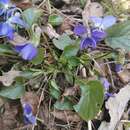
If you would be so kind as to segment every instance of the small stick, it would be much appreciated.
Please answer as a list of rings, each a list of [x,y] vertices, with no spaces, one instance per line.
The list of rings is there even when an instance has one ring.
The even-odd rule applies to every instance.
[[[91,120],[89,120],[88,123],[88,130],[92,130]]]

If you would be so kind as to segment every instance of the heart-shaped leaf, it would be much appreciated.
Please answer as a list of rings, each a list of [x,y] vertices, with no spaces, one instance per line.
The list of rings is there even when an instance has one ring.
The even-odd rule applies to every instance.
[[[56,99],[59,99],[61,94],[59,87],[56,83],[55,80],[51,80],[50,82],[50,86],[49,91],[51,96]]]
[[[64,34],[59,37],[58,39],[54,39],[53,42],[53,43],[58,49],[63,50],[64,50],[65,47],[73,43],[74,43],[74,39],[73,41],[68,35],[64,33]]]
[[[17,84],[15,86],[11,86],[0,91],[0,96],[11,99],[18,99],[25,93],[25,89],[24,86]]]
[[[37,21],[42,14],[42,10],[35,8],[30,8],[26,9],[23,13],[23,16],[25,20],[30,27],[36,22],[37,22]]]
[[[79,45],[77,44],[71,44],[67,46],[64,48],[63,54],[62,52],[62,57],[64,57],[68,58],[74,56],[76,56],[79,49]]]
[[[73,105],[74,105],[68,98],[64,97],[64,101],[57,101],[54,105],[55,108],[59,110],[73,110]]]
[[[127,51],[130,51],[130,21],[125,21],[127,22],[119,23],[118,23],[113,26],[107,30],[108,35],[105,41],[107,41],[105,42],[113,48],[123,48]]]
[[[44,52],[45,52],[44,48],[39,48],[38,50],[38,54],[31,62],[32,64],[37,65],[42,63],[44,59]]]
[[[104,89],[101,83],[99,82],[101,81],[93,80],[91,81],[87,82],[89,83],[84,83],[84,81],[83,81],[79,83],[81,90],[81,96],[80,100],[78,104],[74,106],[75,111],[85,120],[90,120],[94,118],[96,116],[100,109],[103,103],[104,95]]]
[[[60,25],[63,21],[63,17],[62,17],[59,15],[51,15],[50,17],[49,15],[49,20],[48,21],[52,26],[56,26]]]

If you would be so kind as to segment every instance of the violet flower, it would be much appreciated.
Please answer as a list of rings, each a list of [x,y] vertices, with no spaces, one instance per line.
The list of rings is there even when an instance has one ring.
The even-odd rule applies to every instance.
[[[31,105],[29,104],[24,104],[23,107],[23,112],[24,120],[25,124],[31,124],[35,125],[36,123],[36,118],[33,114]]]
[[[83,25],[79,24],[80,25],[76,25],[74,28],[74,32],[76,35],[81,37],[80,48],[81,50],[85,49],[89,47],[96,48],[97,42],[98,42],[104,39],[106,36],[107,35],[105,31],[97,29],[93,29],[89,30],[91,31],[91,36],[88,36],[88,32],[87,28]]]
[[[9,39],[13,39],[13,35],[15,31],[15,25],[18,25],[22,27],[27,28],[27,24],[19,17],[21,16],[15,15],[10,17],[6,20],[8,21],[2,22],[0,24],[0,37],[7,37]]]
[[[94,25],[94,27],[104,30],[105,30],[110,27],[114,25],[116,23],[117,19],[117,18],[111,15],[109,15],[102,18],[102,17],[91,16],[90,18],[90,22],[91,20]]]
[[[16,6],[12,4],[11,4],[10,0],[0,0],[0,16],[4,14],[6,14],[7,11],[11,8],[15,8]]]
[[[117,73],[121,71],[123,67],[122,64],[115,64],[115,70]]]
[[[36,57],[38,52],[36,47],[31,43],[26,43],[25,45],[19,46],[15,46],[15,51],[19,53],[24,60],[31,60]]]
[[[100,77],[100,80],[104,87],[106,91],[109,90],[110,84],[106,78],[104,77]]]
[[[108,92],[110,85],[109,81],[104,77],[100,77],[100,80],[105,89],[105,99],[108,99],[109,97],[113,97],[113,94]]]
[[[88,29],[84,26],[80,24],[81,25],[76,25],[74,29],[74,33],[79,36],[81,37],[80,48],[81,50],[86,48],[89,47],[96,48],[97,43],[101,41],[105,38],[107,34],[104,30],[105,30],[110,27],[114,25],[115,24],[117,19],[115,18],[117,17],[111,16],[105,16],[104,18],[100,17],[92,16],[91,18],[90,16],[90,20],[93,24],[94,22],[94,27],[92,28],[90,28],[90,33],[92,34],[88,34]]]

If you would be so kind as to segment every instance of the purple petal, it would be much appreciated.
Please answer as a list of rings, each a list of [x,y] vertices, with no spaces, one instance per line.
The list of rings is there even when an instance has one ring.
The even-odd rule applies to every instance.
[[[36,122],[36,118],[33,114],[32,112],[32,108],[30,104],[24,104],[23,108],[24,112],[23,114],[24,116],[24,120],[25,124],[35,124]]]
[[[32,113],[32,108],[30,104],[25,104],[23,108],[24,110],[24,115],[28,115]]]
[[[27,45],[25,44],[26,45],[19,46],[15,46],[14,50],[18,53],[20,53],[22,49]]]
[[[28,121],[32,124],[36,124],[36,117],[32,115],[33,116],[28,117]]]
[[[36,57],[36,56],[38,52],[37,53],[37,48],[36,48],[31,44],[27,44],[21,51],[20,53],[23,59],[26,60],[31,60]]]
[[[10,0],[0,0],[1,5],[2,4],[6,4],[10,3]]]
[[[36,117],[35,116],[31,114],[32,115],[23,115],[24,119],[24,122],[26,125],[31,124],[35,125],[36,123]]]
[[[77,24],[74,28],[74,32],[77,36],[81,36],[85,33],[87,33],[87,31],[86,27],[80,24],[78,26]]]
[[[122,64],[116,64],[115,66],[115,70],[116,72],[120,72],[121,71],[123,67]]]
[[[15,5],[12,5],[10,9],[8,11],[7,9],[6,15],[6,19],[10,18],[13,14],[16,14],[14,13],[18,10]]]
[[[92,38],[87,37],[87,38],[81,40],[80,47],[81,50],[86,49],[88,47],[96,48],[96,41]]]
[[[111,93],[107,92],[105,94],[105,99],[108,99],[109,97],[113,97],[115,96]]]
[[[117,20],[116,17],[109,15],[111,16],[106,16],[103,18],[94,16],[90,17],[90,20],[94,23],[95,27],[102,28],[104,30],[110,27],[115,24]]]
[[[106,29],[112,26],[116,23],[117,19],[117,18],[111,15],[107,15],[109,16],[105,16],[103,19],[102,26],[103,24],[103,29]]]
[[[17,24],[21,26],[26,28],[27,26],[27,24],[21,19],[19,18],[21,17],[15,16],[11,16],[13,17],[9,18],[9,22],[13,24]]]
[[[104,31],[96,29],[93,29],[91,34],[94,39],[98,42],[103,40],[107,35],[108,34]]]
[[[26,125],[31,124],[35,125],[36,123],[36,117],[32,115],[33,116],[28,117],[24,116],[24,122]]]
[[[0,16],[4,14],[5,10],[6,9],[0,9]]]
[[[94,24],[95,27],[100,27],[102,24],[103,18],[94,16],[91,16],[90,19]]]
[[[100,77],[100,81],[101,81],[103,85],[106,90],[109,90],[110,84],[106,78],[104,77]]]
[[[14,29],[7,23],[0,23],[0,36],[5,36],[9,38],[9,39],[13,39],[13,37]]]

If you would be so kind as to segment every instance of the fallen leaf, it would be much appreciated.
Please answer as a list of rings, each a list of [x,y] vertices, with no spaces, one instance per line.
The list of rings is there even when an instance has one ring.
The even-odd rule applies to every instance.
[[[122,71],[117,73],[121,81],[126,84],[127,83],[130,81],[130,71],[126,69],[122,70]]]
[[[11,0],[13,4],[14,2],[16,6],[23,9],[26,9],[32,6],[32,2],[29,0]]]
[[[52,114],[52,115],[58,119],[59,119],[65,122],[80,122],[81,119],[80,118],[75,112],[71,111],[64,111],[56,110],[50,113]]]
[[[56,122],[54,122],[54,118],[52,114],[50,114],[50,112],[48,108],[48,104],[47,104],[44,102],[42,106],[41,106],[39,111],[39,115],[38,115],[40,119],[42,119],[43,122],[42,123],[46,126],[48,130],[57,130],[56,125],[55,126]]]
[[[74,24],[72,20],[66,18],[63,22],[60,27],[60,32],[62,33],[67,31],[68,30],[72,30],[72,25]]]
[[[106,107],[109,111],[110,118],[110,122],[109,123],[104,121],[101,124],[98,130],[116,130],[114,129],[118,126],[118,122],[119,123],[122,116],[129,100],[130,100],[130,84],[126,84],[128,85],[124,86],[124,88],[120,89],[119,93],[115,94],[114,95],[114,96],[109,98],[105,105]]]
[[[46,25],[48,26],[44,26],[42,27],[43,33],[44,33],[48,35],[50,39],[57,38],[59,37],[59,34],[57,33],[56,32],[54,28],[53,28],[51,24]]]
[[[125,65],[124,64],[124,69],[126,69],[130,70],[130,63],[129,63]]]
[[[7,103],[5,103],[4,106],[5,110],[4,113],[1,114],[0,121],[0,127],[1,127],[3,128],[0,130],[11,130],[17,127],[17,123],[18,123],[16,119],[16,115],[18,114],[18,109],[17,105],[13,104],[14,105]],[[1,125],[2,122],[2,126]]]
[[[75,86],[75,87],[66,88],[63,94],[63,96],[75,96],[79,91],[80,93],[80,89],[79,86]]]
[[[63,0],[66,4],[70,4],[71,2],[71,0]]]
[[[14,81],[14,79],[18,76],[20,76],[20,72],[21,71],[11,70],[5,73],[3,73],[3,76],[0,76],[0,82],[2,82],[4,86],[10,86]]]
[[[103,8],[101,4],[97,2],[89,2],[91,3],[87,3],[84,9],[83,13],[83,17],[87,19],[89,19],[89,17],[94,16],[99,17],[103,16],[104,12]]]

